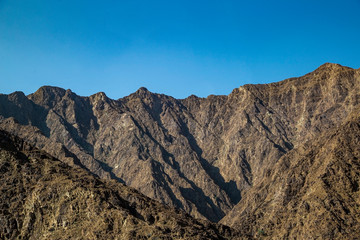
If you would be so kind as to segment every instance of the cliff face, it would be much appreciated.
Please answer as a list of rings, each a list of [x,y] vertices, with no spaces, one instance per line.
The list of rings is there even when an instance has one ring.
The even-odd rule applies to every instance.
[[[82,167],[105,179],[115,179],[137,189],[146,195],[167,204],[183,209],[195,217],[206,218],[212,221],[219,221],[239,202],[249,189],[261,182],[268,172],[281,157],[304,143],[341,124],[360,102],[360,71],[335,64],[324,64],[315,71],[304,76],[266,85],[246,85],[236,89],[228,96],[210,96],[204,99],[193,96],[180,100],[168,96],[152,93],[143,88],[125,98],[114,100],[107,98],[104,93],[98,93],[89,97],[81,97],[70,91],[52,87],[43,87],[28,97],[19,92],[7,95],[0,95],[0,113],[3,117],[0,123],[0,127],[21,137],[70,165]]]
[[[237,237],[234,231],[228,227],[202,220],[196,220],[183,212],[163,205],[118,182],[102,180],[92,175],[86,170],[70,167],[46,153],[35,148],[22,140],[3,131],[0,132],[0,239],[126,239],[225,239]]]
[[[360,177],[360,111],[359,107],[341,126],[319,135],[312,141],[299,146],[282,157],[258,184],[254,185],[245,195],[239,203],[221,222],[237,228],[244,234],[270,239],[356,239],[360,234],[360,193],[359,189]]]

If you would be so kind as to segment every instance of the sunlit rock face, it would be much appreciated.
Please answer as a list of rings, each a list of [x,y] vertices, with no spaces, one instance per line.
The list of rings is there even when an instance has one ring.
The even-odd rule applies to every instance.
[[[179,100],[166,95],[151,93],[145,87],[128,96],[117,100],[110,99],[103,93],[98,93],[88,97],[81,97],[68,90],[52,87],[42,87],[36,92],[27,96],[19,92],[7,95],[0,95],[0,127],[22,138],[70,165],[83,168],[104,179],[114,179],[138,190],[147,196],[169,205],[183,209],[193,216],[217,222],[233,209],[252,188],[263,182],[280,159],[306,142],[315,140],[322,134],[341,125],[360,103],[360,71],[335,64],[324,64],[314,71],[304,76],[266,85],[246,85],[233,90],[228,96],[210,96],[204,99],[193,96]]]

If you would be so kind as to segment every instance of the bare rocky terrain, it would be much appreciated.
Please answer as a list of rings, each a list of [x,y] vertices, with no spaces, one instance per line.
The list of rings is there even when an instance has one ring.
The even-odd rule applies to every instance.
[[[360,193],[359,189],[360,177],[360,113],[358,109],[340,126],[322,134],[312,141],[301,145],[282,157],[260,182],[252,187],[234,208],[221,222],[241,230],[244,235],[259,236],[257,237],[273,239],[275,235],[277,239],[357,239],[360,235]]]
[[[114,180],[110,181],[101,180],[85,170],[71,167],[54,158],[48,154],[35,148],[18,138],[0,130],[0,132],[0,239],[62,239],[167,239],[229,239],[236,238],[236,232],[228,227],[203,220],[196,220],[182,211],[167,207]]]
[[[270,208],[262,203],[270,191],[297,181],[288,176],[300,176],[305,179],[321,177],[317,164],[328,161],[326,154],[316,154],[327,148],[325,141],[331,137],[329,133],[335,131],[345,131],[344,125],[351,120],[356,123],[354,116],[359,115],[360,95],[360,70],[346,67],[336,64],[326,63],[314,71],[301,77],[288,79],[277,83],[258,85],[245,85],[233,90],[228,96],[217,96],[211,95],[206,98],[191,96],[185,99],[177,99],[161,94],[152,93],[143,87],[129,96],[116,100],[110,99],[103,92],[87,97],[81,97],[69,90],[46,86],[27,96],[20,92],[0,96],[0,128],[22,138],[29,143],[74,167],[83,169],[103,179],[112,179],[134,188],[140,192],[167,205],[181,209],[195,217],[228,224],[243,229],[244,235],[273,238],[278,235],[285,239],[300,238],[301,234],[308,233],[308,239],[347,236],[343,229],[358,225],[358,208],[346,213],[356,219],[351,224],[346,221],[342,225],[331,217],[321,220],[323,216],[308,204],[314,213],[303,226],[296,225],[285,228],[285,219],[293,215],[296,208],[282,206],[285,202],[278,200],[279,208]],[[359,171],[355,166],[356,160],[347,158],[357,150],[351,147],[342,158],[338,158],[334,163],[348,162],[349,174],[358,175]],[[317,235],[305,229],[317,221],[327,224],[329,229],[341,225],[339,232],[330,233],[327,229]],[[329,177],[329,191],[322,189],[326,193],[323,200],[333,198],[337,188],[349,189]],[[260,211],[264,216],[271,215],[268,211],[275,211],[277,216],[284,215],[280,220],[264,218],[272,227],[254,218]],[[302,204],[303,194],[280,195],[287,201]],[[317,160],[309,163],[307,149],[312,149]],[[353,196],[338,200],[346,202],[355,199],[354,204],[360,201]],[[334,152],[346,145],[331,144]],[[324,212],[330,211],[332,205],[321,205]],[[307,192],[300,183],[296,192]],[[340,169],[336,167],[332,174],[341,176]],[[289,162],[289,170],[280,164],[285,161]],[[354,177],[353,184],[359,184],[358,179]],[[314,180],[308,185],[321,184]],[[335,138],[342,139],[343,135]]]

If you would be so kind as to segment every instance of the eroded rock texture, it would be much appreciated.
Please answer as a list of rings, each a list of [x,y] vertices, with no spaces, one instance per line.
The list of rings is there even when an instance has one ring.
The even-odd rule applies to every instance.
[[[256,236],[260,238],[275,239],[357,239],[360,235],[360,193],[359,189],[360,177],[360,110],[359,108],[340,126],[319,135],[316,139],[301,145],[282,157],[260,182],[253,186],[245,195],[238,205],[221,221],[239,229],[246,235]]]
[[[246,85],[236,89],[227,96],[210,96],[204,99],[193,96],[179,100],[168,96],[152,93],[143,88],[131,95],[117,100],[108,99],[104,93],[98,93],[89,97],[81,97],[68,90],[52,87],[42,87],[36,92],[27,96],[19,92],[7,95],[0,95],[0,113],[3,117],[0,127],[25,139],[37,147],[46,151],[70,165],[82,167],[103,178],[117,180],[135,188],[146,195],[167,204],[181,208],[195,217],[206,218],[212,221],[219,221],[239,202],[249,189],[261,182],[281,157],[306,142],[315,139],[323,133],[340,125],[360,102],[360,71],[335,64],[324,64],[313,72],[301,77],[288,79],[281,82],[263,85]]]
[[[37,149],[18,138],[0,130],[0,239],[29,239],[33,240],[64,239],[200,239],[230,239],[237,238],[236,232],[228,227],[203,220],[196,220],[184,212],[163,205],[114,180],[110,181],[95,177],[85,170],[71,167],[46,153]]]

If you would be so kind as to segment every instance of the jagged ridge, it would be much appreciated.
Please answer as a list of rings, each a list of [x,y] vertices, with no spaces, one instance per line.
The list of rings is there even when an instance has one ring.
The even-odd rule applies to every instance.
[[[145,87],[130,96],[117,100],[109,99],[103,92],[87,97],[81,97],[70,91],[57,88],[47,87],[40,88],[37,92],[28,96],[18,93],[0,96],[0,113],[5,119],[1,121],[0,126],[18,135],[62,160],[74,165],[80,165],[102,178],[112,178],[135,188],[150,197],[183,209],[194,216],[217,221],[224,217],[251,187],[261,181],[268,170],[272,168],[279,158],[299,145],[314,138],[321,133],[339,125],[360,102],[359,70],[349,68],[334,64],[324,64],[315,71],[304,76],[266,85],[246,85],[236,89],[228,96],[210,96],[206,98],[199,98],[195,96],[180,100],[164,95],[151,93]]]

